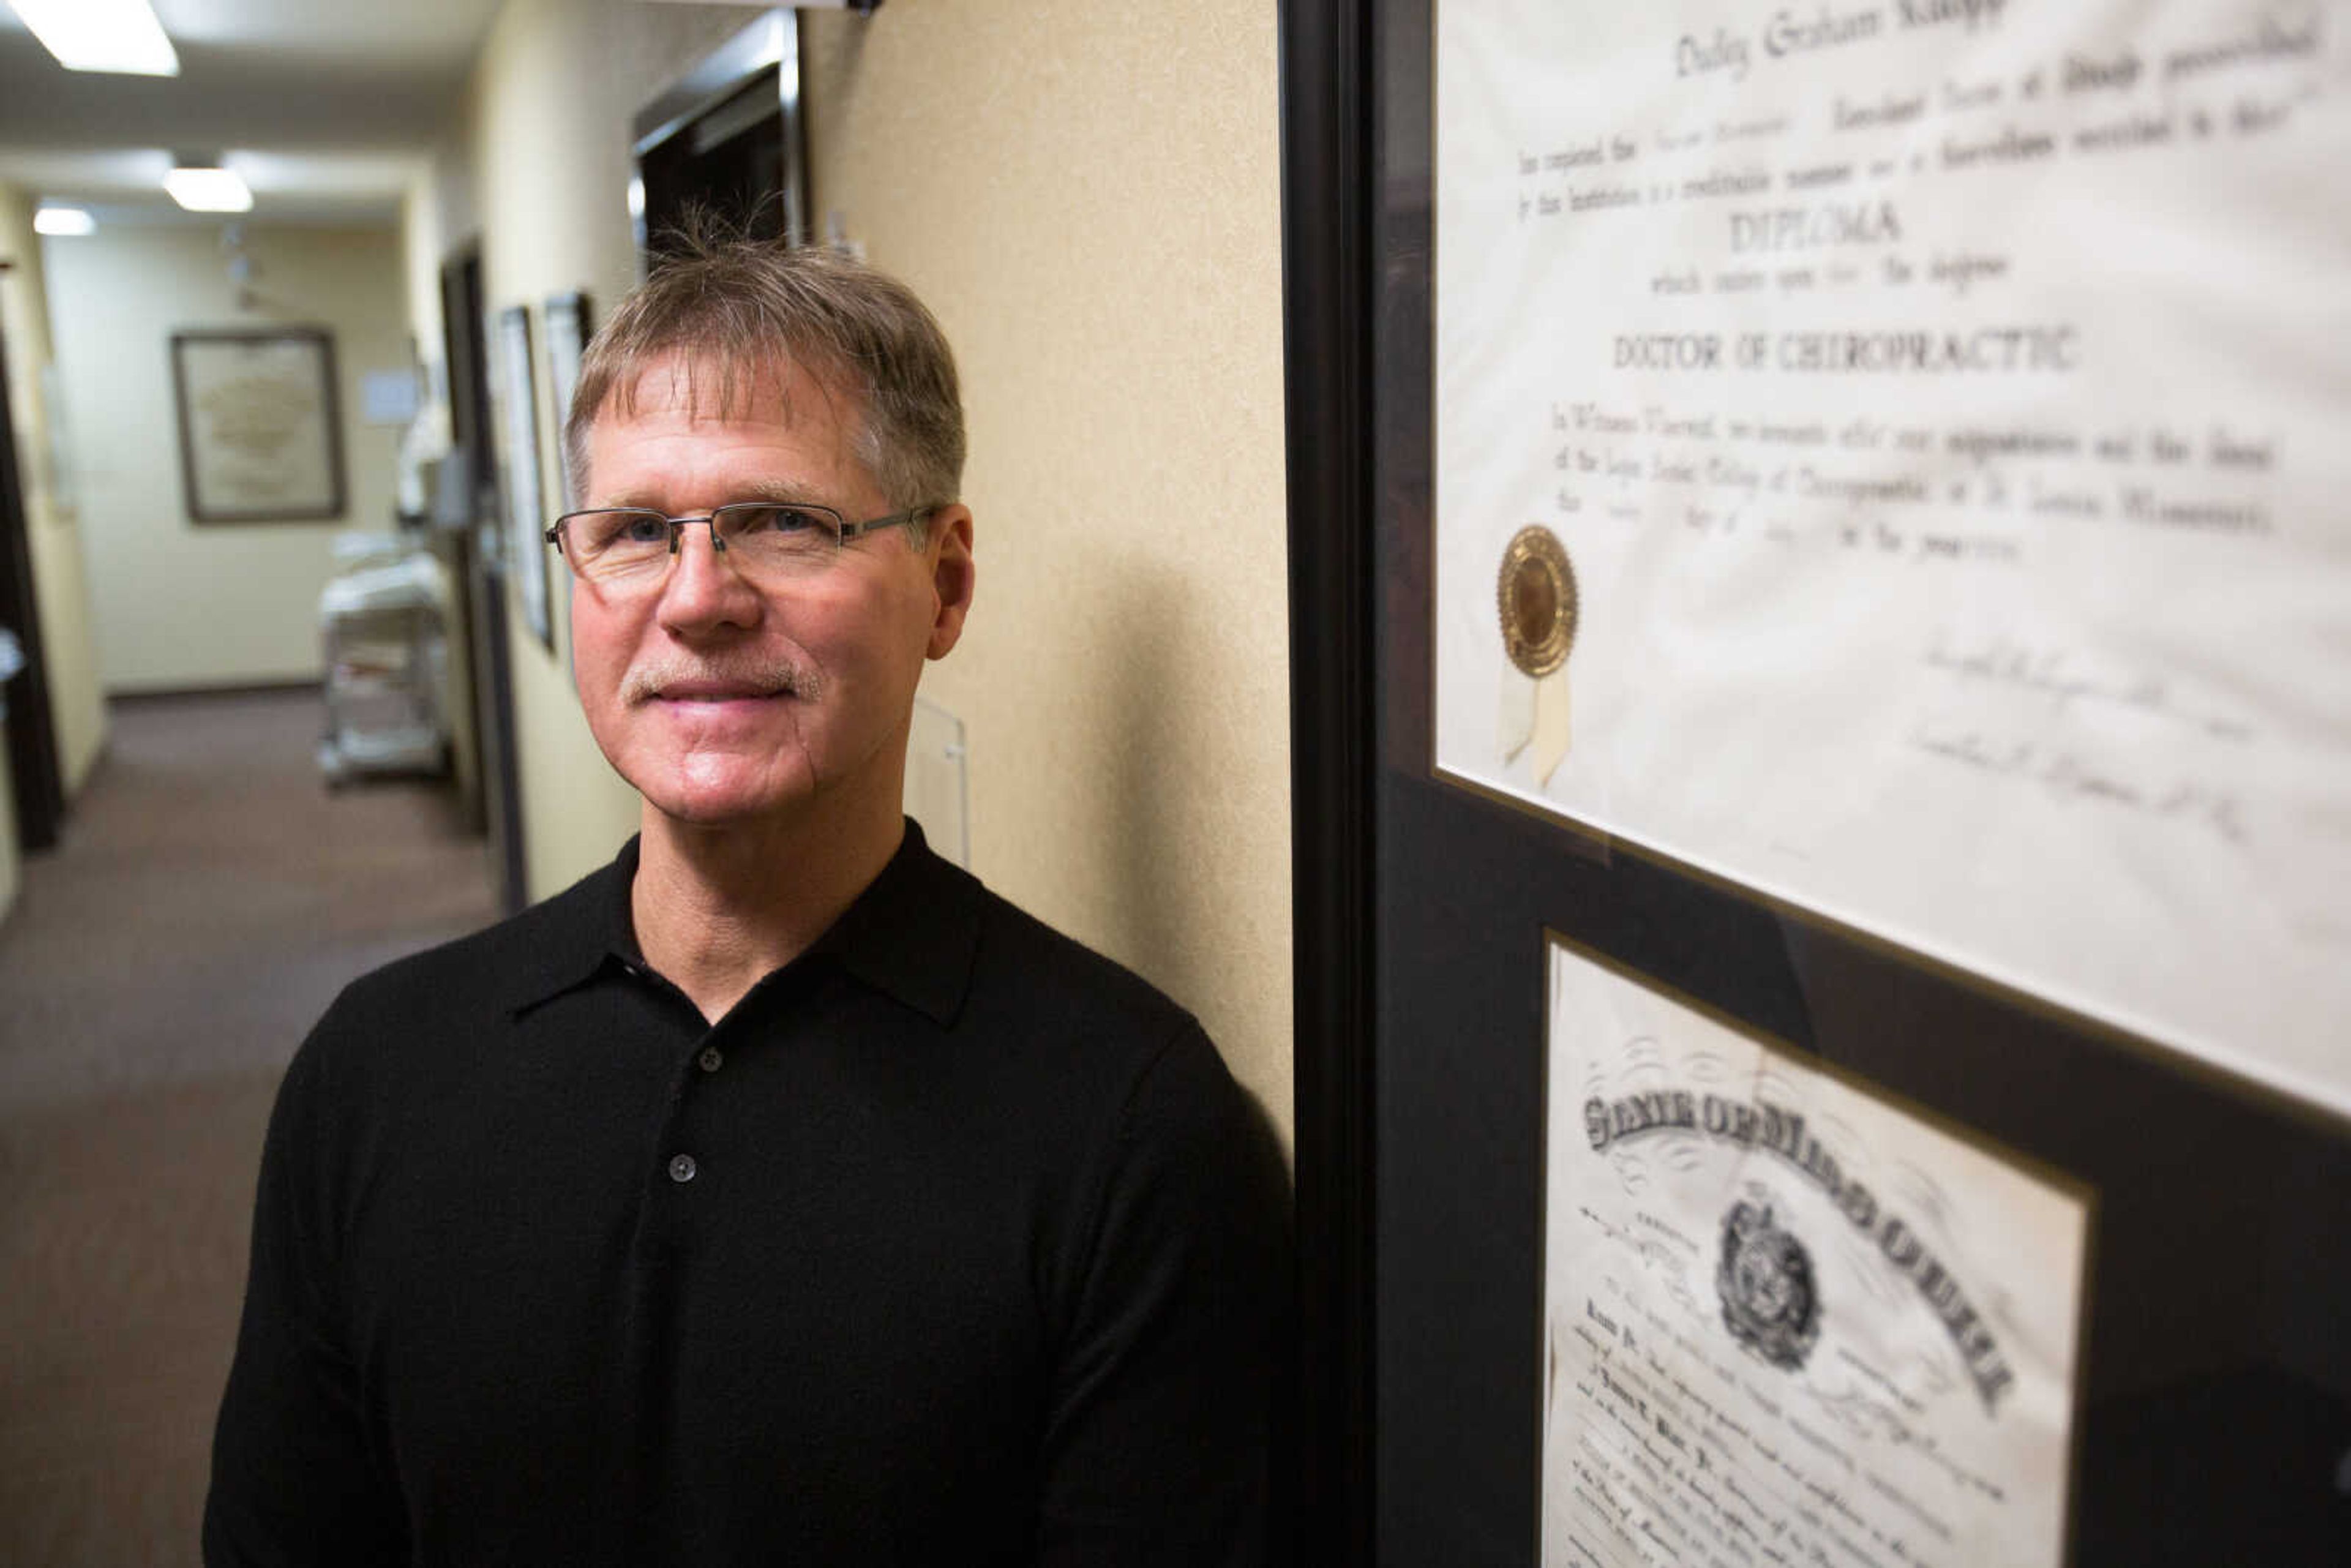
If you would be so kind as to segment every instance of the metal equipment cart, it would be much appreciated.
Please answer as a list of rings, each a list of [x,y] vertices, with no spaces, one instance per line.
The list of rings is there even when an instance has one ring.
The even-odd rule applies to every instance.
[[[334,787],[363,773],[442,773],[448,767],[450,733],[446,705],[448,587],[444,570],[429,552],[397,536],[347,533],[335,542],[342,570],[322,590],[319,610],[324,655],[327,727],[317,755],[326,782]]]

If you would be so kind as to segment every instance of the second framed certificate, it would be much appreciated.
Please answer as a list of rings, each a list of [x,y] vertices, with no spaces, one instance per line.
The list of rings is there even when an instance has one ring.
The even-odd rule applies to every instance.
[[[2060,1568],[2064,1559],[2079,1333],[2089,1229],[2088,1196],[1827,1071],[1813,1060],[1640,980],[1606,958],[1554,936],[1549,945],[1541,1540],[1543,1568],[1782,1562]]]

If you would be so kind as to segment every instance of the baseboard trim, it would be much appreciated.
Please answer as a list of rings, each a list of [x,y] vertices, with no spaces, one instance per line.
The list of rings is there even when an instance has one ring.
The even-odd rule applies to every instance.
[[[110,705],[172,702],[210,698],[229,699],[300,694],[319,695],[323,689],[323,676],[314,676],[230,685],[176,687],[149,687],[107,690],[105,699]]]

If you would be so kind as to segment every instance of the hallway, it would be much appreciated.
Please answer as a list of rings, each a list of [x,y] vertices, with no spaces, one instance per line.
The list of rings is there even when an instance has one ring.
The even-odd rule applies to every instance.
[[[403,781],[325,790],[310,758],[322,714],[315,694],[286,692],[115,702],[109,752],[77,802],[60,849],[26,863],[24,895],[0,928],[0,1561],[17,1568],[109,1568],[193,1563],[213,1415],[233,1343],[260,1140],[279,1071],[340,985],[370,967],[486,924],[495,908],[482,842],[462,832],[445,790]]]

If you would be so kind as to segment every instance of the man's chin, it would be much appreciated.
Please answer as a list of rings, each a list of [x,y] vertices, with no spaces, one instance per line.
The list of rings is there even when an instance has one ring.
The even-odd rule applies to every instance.
[[[753,776],[725,768],[713,768],[702,774],[673,771],[660,779],[632,779],[649,809],[678,826],[701,831],[787,826],[810,817],[820,809],[820,793],[803,778],[766,773]]]
[[[743,799],[722,793],[664,791],[661,795],[645,795],[646,803],[660,815],[679,827],[698,831],[715,831],[787,824],[806,814],[808,804],[805,799]]]

